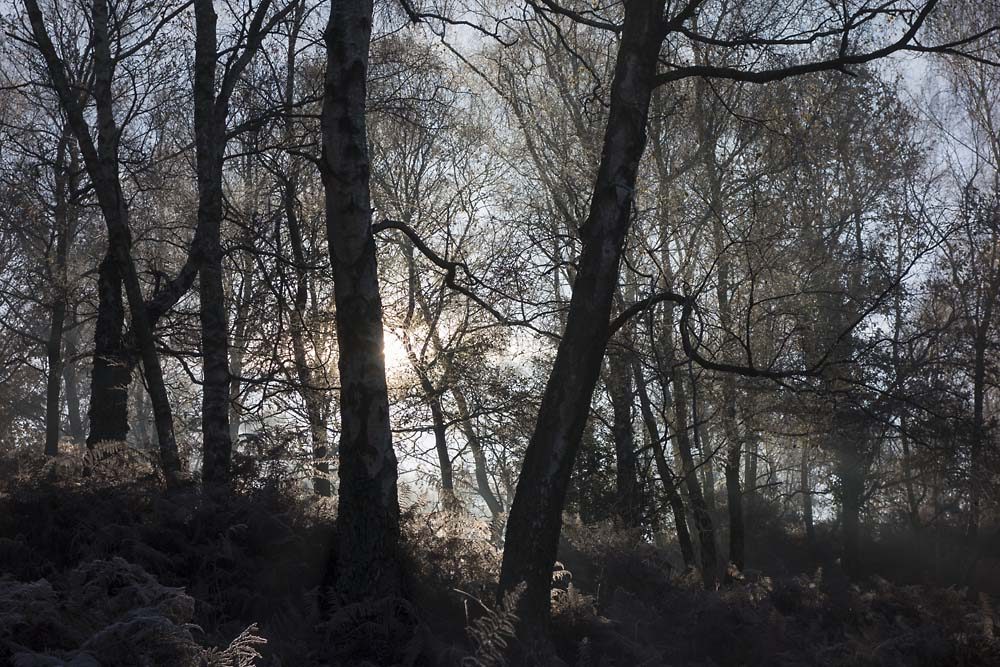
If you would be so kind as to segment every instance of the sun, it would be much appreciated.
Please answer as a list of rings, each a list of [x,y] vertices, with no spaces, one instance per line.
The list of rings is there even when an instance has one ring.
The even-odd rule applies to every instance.
[[[383,350],[385,369],[387,374],[394,374],[403,370],[408,364],[408,357],[405,346],[401,338],[393,330],[386,330],[384,335]]]

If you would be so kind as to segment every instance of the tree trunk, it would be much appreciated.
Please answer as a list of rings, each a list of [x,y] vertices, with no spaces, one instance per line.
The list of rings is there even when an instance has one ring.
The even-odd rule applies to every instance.
[[[216,96],[217,42],[217,19],[212,0],[195,0],[194,7],[196,33],[194,73],[194,118],[197,180],[199,201],[198,212],[199,247],[194,248],[199,260],[199,316],[201,327],[202,385],[203,483],[224,488],[229,484],[231,473],[232,443],[229,427],[230,384],[229,351],[229,331],[225,303],[223,257],[220,238],[223,212],[222,170],[226,144],[226,120],[228,113],[228,99],[224,95]]]
[[[95,366],[101,361],[101,375],[94,380],[100,391],[91,400],[91,422],[100,424],[106,406],[93,404],[104,394],[112,393],[115,401],[127,401],[127,382],[116,382],[116,373],[130,375],[128,360],[119,357],[116,365],[115,353],[122,349],[121,325],[124,317],[120,290],[124,286],[132,316],[132,327],[137,339],[156,420],[162,467],[168,485],[175,484],[180,470],[169,402],[155,345],[155,339],[133,260],[127,201],[122,191],[119,175],[118,148],[119,130],[114,119],[112,85],[115,62],[111,55],[107,0],[95,0],[93,7],[94,95],[96,107],[98,141],[95,147],[78,95],[69,82],[57,52],[44,26],[44,20],[36,0],[25,0],[25,6],[35,39],[81,152],[108,230],[108,253],[102,265],[99,277],[101,296],[110,312],[98,315],[98,326],[102,326],[101,340],[95,340]],[[113,424],[115,439],[123,439],[127,431],[127,420]],[[88,444],[102,440],[103,433],[92,431]],[[106,415],[113,419],[120,417],[124,411],[110,412]],[[113,356],[102,356],[102,347]]]
[[[370,200],[370,169],[365,112],[369,47],[373,15],[372,0],[333,0],[325,36],[327,63],[321,121],[323,149],[322,174],[325,191],[327,233],[334,278],[341,386],[340,398],[342,431],[340,443],[337,590],[346,601],[398,594],[402,584],[398,549],[399,533],[399,510],[397,490],[397,464],[391,436],[383,350],[383,329]]]
[[[834,414],[835,424],[834,435],[842,440],[838,447],[837,474],[839,481],[838,493],[841,506],[841,525],[843,540],[843,563],[845,571],[853,578],[861,574],[862,564],[860,559],[861,549],[861,539],[860,524],[865,482],[864,464],[853,440],[861,435],[850,430],[836,427],[845,417],[838,412]]]
[[[992,316],[993,298],[988,298],[984,307],[983,321],[978,324],[974,344],[973,387],[973,414],[972,437],[969,459],[969,512],[966,531],[968,538],[975,540],[978,535],[980,521],[982,485],[981,455],[985,434],[985,424],[984,407],[986,388],[986,351]]]
[[[65,348],[63,371],[66,402],[70,434],[74,442],[79,445],[85,442],[86,435],[81,414],[81,407],[79,381],[77,370],[78,338],[77,321],[74,306],[70,311],[69,331],[64,334]]]
[[[641,521],[641,501],[639,489],[632,419],[632,408],[634,401],[634,391],[632,374],[624,350],[615,350],[608,354],[607,374],[605,382],[611,399],[613,414],[612,435],[616,453],[616,487],[617,493],[616,514],[624,527],[637,527]]]
[[[293,155],[288,155],[288,166],[282,176],[282,201],[291,245],[295,277],[295,291],[289,331],[293,346],[293,354],[300,395],[303,401],[309,426],[313,463],[313,489],[315,494],[322,497],[330,497],[333,491],[330,476],[328,418],[329,405],[325,375],[318,353],[311,361],[308,353],[309,275],[307,265],[306,250],[297,205],[299,170]],[[284,104],[291,109],[295,98],[297,44],[305,9],[305,3],[299,3],[293,13],[286,51],[286,74],[284,96]],[[289,113],[284,120],[284,139],[291,146],[294,141],[294,118]]]
[[[636,382],[637,391],[640,401],[640,408],[654,454],[654,460],[672,512],[678,541],[685,568],[695,568],[695,554],[687,523],[683,501],[678,491],[679,480],[668,463],[663,443],[652,407],[639,359],[634,358],[632,364]]]
[[[719,311],[719,322],[722,334],[730,345],[723,346],[723,359],[730,360],[730,346],[734,337],[731,298],[731,268],[724,215],[725,204],[722,188],[722,175],[717,159],[718,130],[707,102],[710,94],[706,89],[705,80],[699,79],[695,82],[698,111],[697,121],[701,144],[701,159],[708,188],[708,201],[717,270],[716,293]],[[729,522],[729,560],[740,570],[744,569],[744,546],[745,542],[740,474],[742,445],[737,418],[737,391],[735,375],[726,373],[722,377],[722,424],[726,442],[726,457],[724,466]],[[711,494],[706,493],[710,506],[714,508],[714,487]],[[706,476],[710,476],[710,463],[706,468]]]
[[[519,607],[522,628],[543,623],[548,616],[551,576],[561,528],[561,517],[574,459],[582,436],[593,392],[600,374],[606,344],[613,297],[617,287],[620,259],[628,226],[638,167],[646,142],[646,126],[662,32],[664,1],[626,4],[624,24],[611,89],[611,101],[601,160],[588,216],[582,231],[583,243],[566,324],[540,406],[535,430],[528,446],[507,525],[506,540],[498,593],[501,598],[522,583],[527,585]]]
[[[741,443],[736,425],[735,397],[726,396],[723,419],[727,440],[727,455],[725,465],[725,473],[729,522],[729,561],[740,570],[745,569],[745,538],[743,514],[742,491],[740,483],[741,451]]]
[[[455,495],[452,463],[447,445],[447,438],[446,423],[439,396],[434,394],[427,394],[432,397],[428,403],[431,411],[434,436],[440,471],[442,504],[446,510],[453,510],[457,508],[457,499]],[[425,386],[425,392],[429,391]]]
[[[56,250],[52,273],[50,277],[52,294],[49,333],[46,346],[47,364],[45,455],[58,456],[62,422],[61,415],[61,395],[63,368],[63,335],[66,319],[69,287],[68,283],[67,260],[71,230],[70,215],[70,192],[72,188],[72,176],[68,169],[67,160],[68,145],[70,140],[67,127],[60,139],[54,166],[55,178],[55,213],[54,218],[56,241]]]
[[[702,490],[693,453],[691,442],[692,427],[689,426],[688,402],[686,393],[684,373],[679,366],[671,363],[672,368],[670,375],[674,413],[676,446],[682,463],[682,473],[699,537],[702,575],[704,586],[709,589],[714,588],[718,580],[718,559],[715,541],[715,532],[709,506]],[[667,311],[670,313],[664,326],[665,330],[672,331],[673,322],[672,311]],[[668,345],[673,344],[667,340]]]
[[[811,546],[815,544],[815,533],[813,511],[812,483],[810,479],[809,456],[809,447],[804,444],[802,447],[800,466],[800,486],[803,497],[803,518],[808,544]]]
[[[473,456],[474,468],[478,494],[482,497],[494,519],[503,513],[503,505],[493,492],[488,475],[486,458],[480,440],[473,426],[467,399],[463,391],[456,386],[452,386],[451,392],[457,406],[460,425]]]
[[[752,508],[756,502],[757,496],[758,460],[761,443],[761,437],[759,432],[754,428],[748,426],[746,440],[747,444],[746,448],[744,466],[744,504]]]
[[[90,427],[86,442],[89,449],[104,441],[125,441],[128,434],[128,388],[131,382],[131,362],[126,353],[123,336],[125,310],[122,294],[122,277],[117,262],[109,251],[99,266],[98,277],[98,308],[94,334],[94,353],[91,378],[91,396],[88,414]]]

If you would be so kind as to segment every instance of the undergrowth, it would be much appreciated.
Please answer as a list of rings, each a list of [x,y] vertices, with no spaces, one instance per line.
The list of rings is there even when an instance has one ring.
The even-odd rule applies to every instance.
[[[284,483],[243,483],[233,495],[222,499],[200,493],[194,485],[170,493],[138,454],[112,447],[86,459],[49,462],[28,457],[0,462],[0,664],[98,666],[353,666],[378,665],[501,667],[509,663],[509,647],[518,645],[517,590],[494,604],[501,553],[487,523],[462,513],[428,513],[414,507],[403,514],[409,584],[405,596],[342,606],[331,604],[329,563],[335,562],[333,510],[328,502],[305,499]],[[600,667],[644,665],[823,665],[1000,665],[994,599],[955,588],[897,584],[876,576],[853,584],[835,567],[824,566],[797,573],[730,572],[726,586],[714,592],[701,589],[699,573],[681,571],[672,552],[651,545],[636,531],[623,531],[608,524],[567,525],[553,577],[551,624],[544,631],[550,651],[533,656],[534,664]]]

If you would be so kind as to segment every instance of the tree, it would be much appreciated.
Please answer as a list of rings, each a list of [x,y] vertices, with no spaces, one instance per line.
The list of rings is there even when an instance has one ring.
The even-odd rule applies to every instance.
[[[839,25],[835,38],[821,26],[812,30],[813,39],[828,42],[828,51],[802,63],[762,68],[669,62],[666,71],[658,72],[661,44],[668,35],[683,35],[687,40],[737,48],[794,47],[801,39],[744,29],[742,12],[733,12],[713,36],[699,33],[692,18],[706,9],[701,2],[689,2],[670,16],[664,16],[665,2],[625,3],[623,20],[619,23],[588,10],[580,13],[554,2],[538,2],[538,11],[567,16],[581,24],[619,32],[619,43],[601,160],[588,216],[582,231],[583,241],[566,324],[539,411],[536,429],[528,448],[510,516],[500,584],[501,597],[523,582],[528,585],[520,609],[526,625],[546,618],[549,585],[569,476],[585,423],[585,417],[604,355],[623,244],[629,225],[638,167],[645,145],[650,98],[656,86],[694,76],[711,77],[763,83],[817,71],[842,70],[903,50],[934,50],[917,41],[918,32],[938,3],[931,0],[915,11],[905,11],[908,21],[886,44],[875,46],[859,38],[872,18],[897,13],[896,3],[875,7],[863,6],[851,13],[830,9],[830,20]],[[767,375],[767,370],[709,362],[709,367]],[[686,303],[686,298],[666,295],[662,298]]]
[[[398,557],[399,511],[397,491],[397,464],[391,436],[383,347],[384,338],[370,200],[370,170],[365,111],[370,43],[373,24],[373,2],[332,0],[325,39],[327,61],[321,122],[323,146],[321,169],[326,198],[327,237],[334,281],[341,389],[340,399],[341,419],[337,567],[337,591],[346,599],[352,601],[399,593],[402,583]]]

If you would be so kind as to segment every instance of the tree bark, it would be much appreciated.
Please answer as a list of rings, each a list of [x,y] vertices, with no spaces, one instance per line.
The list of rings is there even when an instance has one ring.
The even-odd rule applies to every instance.
[[[327,233],[334,278],[341,386],[340,402],[342,430],[340,443],[337,590],[341,597],[351,601],[398,594],[402,584],[399,557],[399,515],[396,460],[390,430],[383,350],[382,306],[379,291],[370,199],[370,164],[365,113],[369,51],[373,14],[372,0],[333,0],[324,37],[328,55],[321,120],[323,150],[321,169],[325,191]]]
[[[534,433],[528,445],[508,520],[498,596],[502,596],[522,583],[527,585],[519,607],[522,628],[543,623],[548,616],[551,576],[559,538],[562,512],[574,460],[582,436],[593,392],[600,374],[624,241],[627,232],[638,167],[646,142],[646,126],[660,44],[663,37],[663,0],[627,4],[611,90],[609,117],[603,143],[603,151],[588,216],[582,231],[583,243],[564,332],[541,404]]]
[[[202,384],[203,483],[223,488],[229,484],[231,473],[232,445],[229,428],[230,373],[229,362],[229,331],[225,304],[223,258],[220,238],[223,213],[222,169],[226,145],[226,121],[230,99],[223,93],[216,97],[217,39],[217,17],[212,0],[195,0],[194,118],[197,182],[199,199],[198,212],[199,244],[195,249],[199,262],[199,317],[201,326]]]
[[[132,381],[131,362],[125,348],[123,336],[125,309],[122,294],[122,276],[117,261],[109,252],[101,262],[98,272],[98,308],[94,334],[94,353],[91,378],[91,395],[88,413],[89,423],[87,445],[90,449],[102,441],[125,441],[128,434],[128,388]]]

